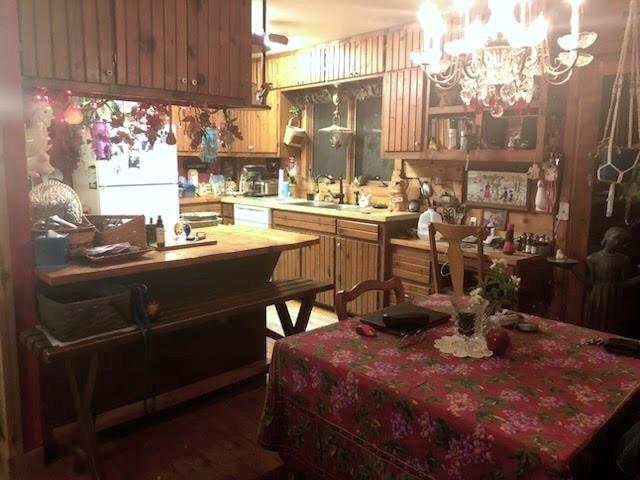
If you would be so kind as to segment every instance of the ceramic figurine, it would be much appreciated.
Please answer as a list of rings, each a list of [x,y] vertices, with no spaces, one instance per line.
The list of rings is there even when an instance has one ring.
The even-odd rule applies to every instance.
[[[33,109],[29,125],[25,130],[28,173],[29,177],[33,178],[37,178],[43,175],[49,175],[53,173],[54,169],[50,162],[50,158],[48,152],[50,150],[48,130],[54,117],[53,109],[49,104],[43,103],[36,103],[33,107]]]
[[[546,189],[544,181],[538,179],[537,186],[537,190],[535,198],[535,207],[537,212],[546,212],[548,208],[548,201]]]
[[[401,171],[395,170],[389,185],[389,193],[391,198],[390,207],[391,211],[398,212],[404,212],[408,210],[408,200],[406,191],[407,189],[407,181],[401,177]]]
[[[624,289],[635,284],[638,279],[628,279],[632,267],[630,258],[623,252],[631,237],[628,231],[621,227],[612,227],[607,230],[602,241],[602,250],[594,253],[587,257],[587,273],[585,281],[589,290],[585,302],[584,323],[586,327],[613,333],[624,334],[630,330],[628,323],[629,318],[623,295]]]

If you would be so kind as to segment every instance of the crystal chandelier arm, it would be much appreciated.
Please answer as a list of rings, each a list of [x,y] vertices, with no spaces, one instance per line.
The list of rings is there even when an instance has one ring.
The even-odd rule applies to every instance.
[[[449,90],[458,84],[460,79],[460,67],[457,60],[456,62],[451,62],[451,64],[445,72],[434,74],[430,73],[428,69],[428,65],[422,65],[423,70],[429,79],[438,85],[442,90]]]
[[[563,64],[557,56],[552,62],[547,40],[546,39],[540,47],[540,61],[543,71],[543,77],[546,82],[551,85],[556,86],[564,84],[571,78],[576,66],[579,55],[579,50],[572,50],[575,54],[571,64],[567,65]]]
[[[469,78],[473,80],[477,80],[479,77],[479,73],[470,67],[474,64],[473,63],[471,59],[467,62],[461,62],[462,64],[462,69],[465,75]]]

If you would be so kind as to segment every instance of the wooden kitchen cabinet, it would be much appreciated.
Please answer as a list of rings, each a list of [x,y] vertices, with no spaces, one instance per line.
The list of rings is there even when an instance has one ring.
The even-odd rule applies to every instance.
[[[19,0],[19,6],[23,81],[28,87],[43,85],[58,89],[71,89],[74,93],[136,99],[143,98],[168,101],[177,104],[202,104],[232,106],[251,106],[251,1],[245,0]]]
[[[288,53],[270,57],[267,64],[267,78],[277,89],[298,87],[382,73],[385,69],[385,32],[376,32],[371,34],[360,35],[341,40],[302,49]]]
[[[21,0],[18,3],[19,12],[22,74],[27,82],[32,81],[34,86],[56,81],[56,85],[73,84],[112,84],[116,81],[114,19],[110,2],[102,0],[53,0],[49,1]]]
[[[297,250],[291,250],[282,252],[275,269],[273,273],[273,280],[280,280],[296,278],[301,278],[301,249]]]
[[[287,53],[272,57],[268,60],[267,80],[273,84],[275,88],[288,88],[301,86],[324,82],[324,67],[325,63],[324,56],[324,46],[314,46]]]
[[[412,68],[385,73],[383,80],[382,119],[382,156],[390,158],[418,158],[425,148],[427,141],[425,135],[425,122],[426,104],[428,97],[428,82],[421,68]]]
[[[335,283],[337,291],[349,289],[362,281],[380,278],[380,248],[378,244],[339,236],[336,240],[336,278]],[[380,295],[376,292],[368,292],[349,304],[349,311],[358,314],[362,314],[378,310],[381,306]]]
[[[388,30],[386,34],[385,53],[385,70],[390,71],[401,70],[416,67],[410,58],[411,52],[421,51],[424,44],[423,33],[420,25],[414,24]]]
[[[221,97],[242,101],[243,104],[250,104],[251,96],[250,76],[251,40],[251,8],[249,0],[114,0],[115,4],[118,74],[118,84]]]
[[[227,150],[219,149],[219,156],[225,156],[275,158],[280,157],[280,144],[282,140],[282,135],[280,125],[280,91],[271,91],[267,98],[268,110],[242,110],[234,109],[230,110],[231,118],[236,118],[236,122],[240,129],[243,136],[242,140],[236,139],[231,147]],[[262,78],[261,61],[252,61],[252,91],[257,91],[262,84]]]
[[[335,258],[336,253],[335,244],[335,238],[327,235],[320,235],[320,244],[306,247],[301,250],[301,277],[331,282],[335,283]],[[317,302],[323,305],[334,307],[334,301],[335,289],[319,294],[317,298]]]
[[[361,35],[331,43],[325,47],[326,51],[325,81],[331,81],[376,74],[384,71],[385,37],[383,31],[372,34]]]

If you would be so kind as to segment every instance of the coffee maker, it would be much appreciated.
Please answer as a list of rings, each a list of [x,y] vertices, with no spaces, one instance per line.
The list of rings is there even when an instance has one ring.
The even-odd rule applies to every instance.
[[[268,196],[277,195],[278,191],[278,180],[271,177],[265,165],[247,165],[242,168],[240,180],[240,192],[246,196]]]

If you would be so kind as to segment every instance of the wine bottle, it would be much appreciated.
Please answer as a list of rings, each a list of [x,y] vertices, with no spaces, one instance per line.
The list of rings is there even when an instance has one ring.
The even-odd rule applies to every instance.
[[[161,216],[158,216],[158,218],[156,224],[156,242],[158,247],[160,248],[164,248],[165,246],[165,234],[163,221]]]

